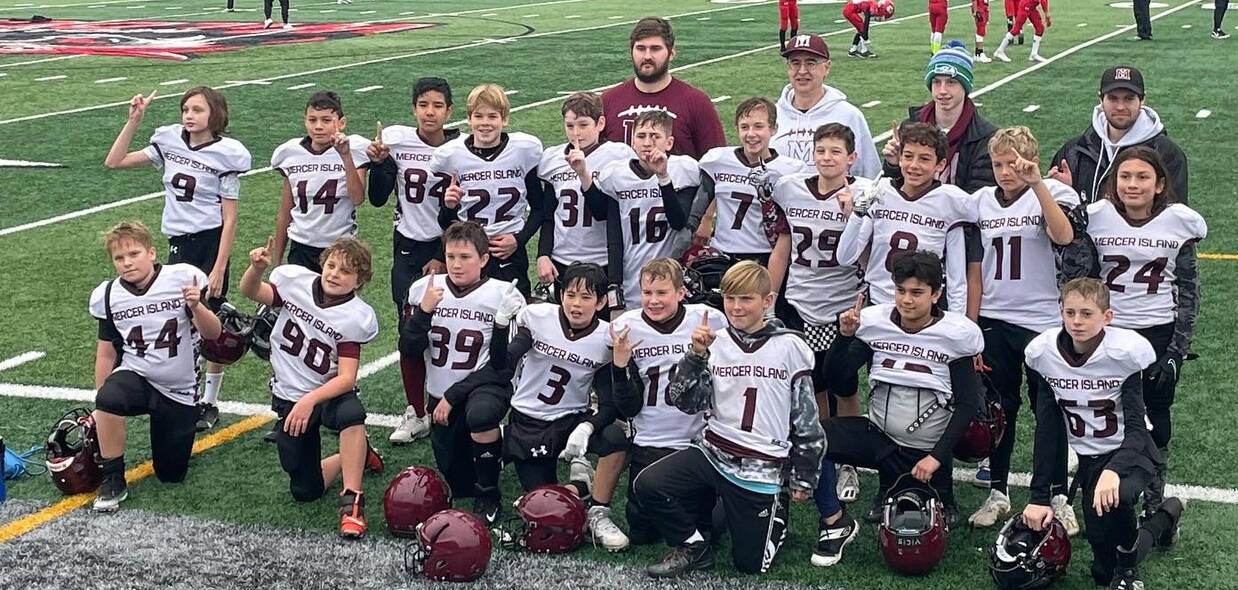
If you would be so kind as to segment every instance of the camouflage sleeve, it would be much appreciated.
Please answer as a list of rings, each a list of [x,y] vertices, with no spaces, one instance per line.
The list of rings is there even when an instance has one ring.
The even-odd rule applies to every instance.
[[[815,392],[810,375],[805,373],[795,378],[792,385],[791,429],[790,436],[791,448],[789,457],[792,470],[789,484],[793,489],[804,490],[812,490],[816,488],[820,473],[821,462],[825,452],[825,434],[820,422]]]
[[[1063,285],[1071,279],[1083,277],[1099,278],[1100,269],[1094,242],[1087,232],[1088,220],[1087,205],[1081,205],[1066,213],[1074,234],[1074,239],[1066,245],[1054,248],[1058,261],[1058,278],[1059,286]]]
[[[1175,271],[1176,277],[1174,285],[1177,293],[1177,306],[1173,335],[1168,350],[1183,358],[1190,352],[1197,317],[1199,312],[1201,291],[1196,246],[1194,242],[1188,242],[1180,251],[1177,257]]]
[[[675,377],[672,381],[667,394],[671,404],[683,412],[690,414],[696,414],[711,407],[713,402],[713,382],[708,366],[708,350],[703,356],[691,350],[684,355],[678,365]]]

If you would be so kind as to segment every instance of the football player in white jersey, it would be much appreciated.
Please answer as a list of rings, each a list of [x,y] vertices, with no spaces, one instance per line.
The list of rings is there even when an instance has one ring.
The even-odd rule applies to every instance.
[[[1026,126],[999,129],[987,144],[998,186],[982,188],[974,194],[974,222],[978,225],[983,251],[981,297],[978,322],[985,339],[983,358],[993,391],[989,393],[1001,403],[1005,418],[1005,432],[1014,433],[1022,397],[1025,347],[1038,334],[1060,323],[1054,247],[1069,245],[1075,235],[1066,213],[1079,206],[1079,198],[1072,188],[1053,179],[1043,179],[1038,164],[1038,142]],[[1011,511],[1007,479],[1016,436],[1004,436],[988,461],[990,496],[968,519],[973,527],[988,527],[1005,522]],[[1072,507],[1066,502],[1066,458],[1064,453],[1055,487],[1059,518],[1069,531],[1078,532]],[[1038,391],[1029,378],[1028,396],[1034,408]]]
[[[944,504],[948,524],[958,518],[951,477],[954,448],[979,409],[980,383],[972,360],[983,350],[983,337],[977,325],[960,313],[939,310],[936,304],[942,294],[942,261],[932,252],[918,251],[899,254],[891,268],[897,289],[894,303],[863,307],[863,295],[858,295],[855,306],[839,316],[840,336],[833,344],[841,366],[847,373],[870,361],[868,416],[839,416],[826,421],[827,458],[841,463],[878,469],[880,488],[875,504],[864,518],[874,523],[880,518],[877,503],[899,490],[890,488],[905,474],[930,485]]]
[[[1029,501],[1022,518],[1032,529],[1043,530],[1055,516],[1056,506],[1051,500],[1059,463],[1063,461],[1060,440],[1064,438],[1080,457],[1076,484],[1081,483],[1086,533],[1093,555],[1091,573],[1095,583],[1113,590],[1142,589],[1137,566],[1153,546],[1170,547],[1176,540],[1183,503],[1176,498],[1167,498],[1137,526],[1136,509],[1138,499],[1165,461],[1146,425],[1142,372],[1157,362],[1153,346],[1136,331],[1109,326],[1116,314],[1110,307],[1110,291],[1096,278],[1071,279],[1061,290],[1060,325],[1035,337],[1026,347],[1026,362],[1044,394],[1035,399],[1036,415],[1034,462]]]
[[[460,135],[459,130],[443,128],[452,113],[452,92],[446,80],[436,77],[422,77],[413,86],[413,112],[418,126],[395,125],[384,128],[378,121],[376,138],[366,150],[370,160],[368,192],[371,205],[382,207],[395,189],[397,197],[394,209],[393,254],[391,290],[401,324],[406,318],[408,289],[414,280],[432,271],[442,274],[443,268],[442,229],[451,221],[451,212],[441,206],[444,193],[451,180],[450,174],[428,172],[434,149]],[[406,444],[429,434],[430,420],[426,413],[423,387],[412,372],[412,359],[400,357],[401,376],[408,405],[400,422],[388,439],[394,444]]]
[[[857,265],[839,264],[836,250],[852,205],[852,195],[869,189],[871,182],[863,178],[849,176],[849,169],[856,159],[855,137],[851,129],[840,123],[827,123],[814,131],[814,157],[817,172],[787,175],[774,187],[773,198],[780,214],[786,221],[770,259],[771,275],[785,268],[786,283],[778,316],[791,328],[801,331],[814,353],[813,383],[823,420],[832,415],[857,416],[861,414],[857,373],[843,374],[834,364],[828,352],[838,333],[837,315],[851,307],[859,288],[859,269]],[[844,465],[838,468],[836,496],[820,489],[813,495],[822,518],[835,514],[838,508],[835,497],[846,502],[854,501],[859,495],[859,477],[853,466]],[[829,561],[830,549],[823,545],[813,558],[815,565]],[[832,462],[822,469],[834,469]]]
[[[475,222],[483,226],[490,240],[489,262],[485,272],[489,277],[506,282],[515,280],[521,293],[529,295],[527,243],[541,227],[544,213],[543,190],[537,169],[543,150],[540,139],[525,133],[503,131],[509,122],[510,102],[502,87],[495,84],[482,84],[470,91],[466,102],[471,133],[448,142],[435,150],[430,165],[430,172],[450,174],[452,181],[444,192],[443,205],[455,211],[459,220]]]
[[[125,474],[126,417],[149,414],[152,458],[156,477],[163,482],[181,482],[186,475],[194,437],[197,408],[199,370],[197,352],[201,338],[215,339],[221,332],[220,320],[201,300],[206,296],[207,275],[190,264],[158,264],[152,233],[140,221],[125,221],[108,230],[103,241],[119,277],[102,283],[90,294],[90,314],[99,321],[94,374],[96,393],[94,417],[98,437],[102,482],[92,508],[101,512],[114,512],[127,497]]]
[[[508,409],[510,389],[489,382],[476,387],[458,386],[467,376],[488,365],[496,371],[506,368],[509,325],[526,301],[513,282],[500,281],[484,274],[493,244],[483,228],[475,222],[456,221],[444,231],[446,278],[432,273],[414,282],[407,297],[413,313],[401,326],[400,353],[413,360],[414,369],[430,398],[427,409],[432,417],[430,438],[438,469],[443,474],[455,497],[474,497],[473,511],[492,525],[499,519],[501,495],[498,487],[502,450],[500,424]]]
[[[241,279],[240,288],[244,296],[279,311],[271,337],[272,409],[278,416],[276,441],[281,466],[289,476],[291,496],[300,503],[320,499],[338,477],[343,484],[339,497],[340,536],[357,539],[366,533],[362,479],[363,471],[382,472],[383,460],[368,443],[365,427],[366,411],[358,396],[357,382],[362,346],[378,334],[377,314],[356,294],[372,277],[371,253],[368,246],[350,235],[335,239],[323,252],[323,269],[321,274],[292,263],[275,268],[266,282],[261,278],[273,259],[273,238],[268,238],[268,245],[250,250],[250,265]],[[320,426],[339,433],[339,451],[323,459],[321,452]]]
[[[741,142],[739,146],[726,146],[714,148],[705,153],[700,160],[701,182],[689,213],[688,230],[694,234],[693,244],[710,245],[738,259],[756,260],[763,265],[768,264],[771,250],[778,237],[777,228],[782,225],[771,197],[773,187],[781,177],[809,170],[803,161],[778,153],[769,146],[770,138],[777,129],[777,110],[773,102],[763,97],[751,97],[740,102],[735,113],[737,135]],[[785,268],[770,268],[775,290],[782,288]],[[677,250],[687,249],[687,236],[684,232],[677,236],[681,243]]]
[[[1172,183],[1168,183],[1163,159],[1154,149],[1136,145],[1119,151],[1102,193],[1107,197],[1088,206],[1087,233],[1095,244],[1101,279],[1105,281],[1112,295],[1115,326],[1136,330],[1151,342],[1157,356],[1156,363],[1144,373],[1144,398],[1153,439],[1167,458],[1172,430],[1170,411],[1183,362],[1189,353],[1200,303],[1200,286],[1195,243],[1207,236],[1205,219],[1186,205],[1175,202]],[[1144,515],[1152,514],[1163,496],[1166,476],[1163,466],[1150,483],[1145,498]]]
[[[326,247],[342,236],[357,236],[356,207],[364,201],[365,170],[370,164],[365,152],[371,142],[360,135],[345,135],[347,121],[339,95],[330,91],[318,91],[311,95],[305,107],[304,120],[307,135],[289,140],[276,148],[271,159],[271,166],[284,177],[282,199],[276,222],[272,258],[276,265],[280,264],[287,246],[288,262],[318,272],[322,270],[320,256]]]
[[[632,144],[638,158],[612,162],[600,170],[596,178],[580,178],[592,211],[606,211],[608,245],[608,274],[622,301],[612,301],[612,313],[637,307],[639,301],[641,269],[644,263],[655,258],[674,255],[674,232],[684,229],[687,221],[687,212],[700,180],[697,162],[688,156],[668,154],[674,143],[672,117],[663,110],[640,113],[633,124]]]
[[[229,282],[229,260],[235,236],[240,174],[249,171],[251,164],[251,154],[238,140],[224,136],[229,122],[227,102],[222,93],[209,87],[199,86],[187,90],[180,98],[181,123],[156,128],[144,150],[128,151],[129,146],[156,91],[147,96],[136,95],[131,99],[127,121],[105,157],[105,166],[111,169],[152,165],[161,170],[166,194],[162,218],[162,231],[169,241],[168,264],[188,263],[208,274],[207,305],[216,312],[225,301]],[[199,401],[200,413],[196,426],[199,431],[211,429],[218,420],[217,402],[223,378],[223,365],[208,361],[203,398]]]
[[[934,253],[945,261],[947,277],[945,285],[948,309],[975,317],[969,294],[971,276],[979,277],[979,263],[968,263],[965,248],[964,227],[972,215],[971,196],[958,187],[938,181],[937,176],[946,165],[947,141],[946,135],[930,124],[912,123],[900,130],[900,168],[903,178],[891,180],[879,179],[871,195],[857,195],[855,208],[837,248],[837,258],[844,264],[856,263],[867,248],[869,252],[864,274],[871,300],[878,304],[894,303],[896,286],[890,274],[894,259],[904,252],[923,250]]]
[[[667,393],[680,361],[690,346],[692,333],[704,317],[715,331],[727,326],[724,315],[703,304],[683,304],[685,293],[682,265],[673,259],[662,257],[648,261],[641,269],[641,307],[621,314],[611,322],[613,349],[613,398],[620,414],[631,426],[631,445],[628,452],[629,474],[626,514],[631,542],[635,544],[650,544],[658,541],[660,536],[648,512],[642,508],[632,486],[640,472],[658,460],[678,450],[686,448],[704,426],[703,415],[685,413],[668,402]],[[710,514],[714,506],[710,504],[698,507],[698,528],[708,531],[712,527]]]
[[[601,137],[606,124],[600,95],[592,92],[580,92],[569,96],[561,108],[568,142],[545,149],[538,167],[538,173],[546,188],[543,225],[538,239],[537,275],[543,283],[554,283],[565,268],[573,262],[591,262],[606,268],[608,261],[605,210],[598,211],[587,206],[580,179],[583,175],[594,178],[603,167],[614,161],[630,161],[637,156],[627,144],[606,140]]]
[[[798,334],[764,320],[773,302],[769,272],[754,261],[742,261],[728,270],[720,283],[729,328],[716,332],[704,316],[694,329],[691,348],[680,362],[667,396],[670,403],[686,413],[705,413],[705,428],[688,447],[665,457],[642,471],[634,482],[635,493],[673,550],[660,562],[646,568],[651,577],[675,577],[713,565],[713,546],[694,518],[702,499],[720,498],[727,517],[735,568],[742,573],[766,572],[785,538],[787,522],[779,491],[787,479],[794,501],[809,499],[818,482],[825,443],[812,384],[813,353]],[[840,510],[832,517],[838,522],[855,523]]]

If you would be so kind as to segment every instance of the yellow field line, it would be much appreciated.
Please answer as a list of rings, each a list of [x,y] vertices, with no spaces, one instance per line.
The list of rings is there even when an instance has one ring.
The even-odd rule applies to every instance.
[[[1224,260],[1238,260],[1238,254],[1209,253],[1199,253],[1197,257],[1205,259]]]
[[[93,501],[97,493],[92,492],[67,497],[43,509],[0,526],[0,543],[6,542],[22,535],[48,522],[64,515]],[[271,421],[273,418],[263,415],[251,416],[196,441],[191,452],[195,455],[236,438]],[[153,462],[148,460],[126,471],[125,475],[127,483],[132,484],[153,474]]]

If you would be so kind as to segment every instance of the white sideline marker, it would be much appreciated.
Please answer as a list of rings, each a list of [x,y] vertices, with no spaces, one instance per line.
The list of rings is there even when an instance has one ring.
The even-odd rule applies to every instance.
[[[507,95],[514,95],[519,93],[521,91],[517,90],[510,90],[510,89],[503,92]]]
[[[835,24],[841,24],[847,21],[844,20],[846,19],[836,19],[832,22]]]
[[[355,92],[360,93],[368,92],[384,88],[382,85],[374,85],[372,86],[368,86],[356,89]]]
[[[539,14],[530,14],[526,15],[523,15],[522,18],[534,18],[540,16]]]
[[[1029,113],[1034,112],[1040,109],[1040,105],[1032,104],[1022,109],[1024,112]]]
[[[1201,109],[1195,114],[1196,118],[1201,119],[1208,118],[1213,112],[1208,109]]]
[[[372,10],[368,10],[370,11],[362,11],[357,14],[363,15],[372,14],[373,14],[377,12],[378,11]]]
[[[0,77],[4,77],[8,75],[6,72],[0,72]]]
[[[1078,27],[1084,27],[1088,26],[1088,23],[1084,22],[1082,22],[1076,25]]]
[[[748,17],[750,18],[745,18],[741,19],[741,22],[750,22],[755,21],[755,18],[754,18]]]
[[[710,99],[712,103],[719,103],[727,100],[732,97],[729,95],[722,95],[717,97]]]
[[[48,76],[37,78],[36,77],[35,81],[49,81],[63,79],[67,78],[67,75],[54,75],[52,76]]]
[[[415,11],[409,11],[407,12],[403,12],[399,13],[399,16],[405,16],[417,14],[416,13]]]
[[[29,362],[37,360],[45,356],[44,351],[28,351],[0,362],[0,371],[8,370]]]
[[[167,86],[185,83],[189,81],[188,79],[177,79],[175,80],[171,80],[159,83],[159,85],[163,86]]]
[[[481,17],[493,17],[497,16],[497,13],[496,13],[490,12],[492,13],[489,13],[481,15]]]
[[[108,78],[96,80],[93,82],[96,84],[110,83],[115,82],[128,80],[128,77],[114,77],[112,78]]]
[[[614,20],[623,18],[623,16],[621,15],[614,15],[609,17],[608,16],[608,20]]]
[[[878,100],[874,100],[865,103],[861,105],[863,108],[871,108],[876,106],[882,103],[882,101]]]
[[[319,10],[319,13],[331,13],[336,12],[336,9],[322,9],[324,10]]]
[[[711,20],[711,17],[700,17],[696,20],[701,21],[706,21]]]
[[[581,18],[581,15],[577,14],[575,15],[568,15],[563,18],[567,19],[574,19]]]
[[[287,90],[298,90],[315,86],[316,83],[311,82],[287,87]]]
[[[1183,29],[1188,29],[1192,28],[1192,25],[1190,24],[1185,24],[1180,27]]]

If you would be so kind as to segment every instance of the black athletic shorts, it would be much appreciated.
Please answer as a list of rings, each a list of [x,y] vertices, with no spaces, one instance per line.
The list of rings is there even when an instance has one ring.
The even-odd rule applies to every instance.
[[[185,263],[196,267],[209,276],[213,269],[217,259],[222,233],[222,226],[216,228],[195,233],[169,237],[169,250],[167,258],[167,264]],[[208,307],[217,312],[222,304],[226,301],[230,277],[230,260],[225,268],[221,289],[219,296],[207,300]]]

